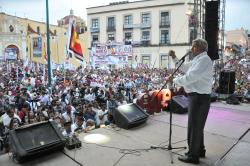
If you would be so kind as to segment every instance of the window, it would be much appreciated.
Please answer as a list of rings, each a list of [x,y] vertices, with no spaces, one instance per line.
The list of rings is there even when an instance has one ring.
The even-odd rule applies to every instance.
[[[99,23],[98,19],[92,19],[92,28],[99,28]]]
[[[91,45],[92,47],[97,45],[95,44],[98,44],[99,40],[99,36],[97,34],[93,34],[95,35],[92,35],[92,40]]]
[[[124,37],[125,35],[125,40],[132,40],[132,33],[130,32],[125,32]]]
[[[99,36],[97,35],[92,35],[92,41],[94,42],[99,41]]]
[[[169,19],[169,12],[161,12],[160,23],[161,26],[164,26],[169,25],[170,20]]]
[[[149,13],[146,13],[142,14],[142,24],[150,24],[150,14]]]
[[[80,34],[84,33],[85,31],[84,32],[84,27],[81,27],[80,30]]]
[[[108,29],[115,29],[115,18],[113,17],[108,17]]]
[[[128,64],[131,65],[132,65],[133,60],[132,62],[132,56],[128,56]]]
[[[142,64],[147,64],[149,68],[150,62],[150,55],[142,55]]]
[[[38,25],[37,29],[37,33],[40,34],[40,27]]]
[[[124,24],[127,25],[131,25],[132,23],[132,15],[127,15],[125,16],[124,17]]]
[[[132,43],[131,44],[132,38],[132,32],[126,32],[124,33],[125,45],[131,45]]]
[[[166,55],[161,55],[161,59],[160,63],[162,68],[169,68],[168,61],[168,56]]]
[[[150,39],[150,31],[142,31],[142,41],[149,41]]]
[[[115,36],[112,32],[112,34],[108,34],[108,41],[114,41],[115,40]]]
[[[160,44],[168,44],[169,42],[169,30],[161,30],[160,39]]]

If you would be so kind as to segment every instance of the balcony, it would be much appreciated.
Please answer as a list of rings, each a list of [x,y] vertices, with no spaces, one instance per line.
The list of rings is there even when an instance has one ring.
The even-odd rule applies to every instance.
[[[166,40],[168,41],[160,41],[159,45],[162,46],[170,45],[170,40]]]
[[[123,25],[123,29],[129,29],[140,28],[144,28],[142,29],[147,28],[151,28],[151,24],[150,23],[146,24],[145,23],[143,24],[125,24]]]
[[[149,23],[142,23],[141,25],[140,23],[140,28],[144,29],[149,28],[151,28],[151,24]]]
[[[150,39],[142,39],[141,42],[141,46],[149,46],[151,44]]]
[[[115,32],[116,30],[117,29],[113,26],[109,26],[111,27],[107,27],[107,32]]]
[[[99,41],[97,40],[91,42],[91,47],[96,47],[99,43]]]
[[[133,29],[133,27],[134,29],[133,24],[124,24],[123,27],[123,29]]]
[[[170,22],[169,21],[167,22],[161,22],[159,27],[162,28],[169,28],[170,26]]]
[[[93,33],[99,33],[99,27],[92,27],[91,29],[90,27],[90,32]]]

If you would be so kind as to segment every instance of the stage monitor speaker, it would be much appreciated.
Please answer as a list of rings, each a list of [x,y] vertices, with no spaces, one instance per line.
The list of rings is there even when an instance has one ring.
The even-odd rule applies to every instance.
[[[219,86],[218,93],[225,94],[233,94],[235,90],[235,72],[233,71],[221,71],[219,79]]]
[[[218,40],[219,20],[218,9],[219,11],[219,1],[206,1],[205,20],[205,38],[208,44],[208,53],[209,57],[213,60],[219,59],[218,48]]]
[[[173,96],[171,101],[170,102],[169,109],[171,110],[168,110],[174,112],[172,113],[183,114],[188,112],[188,98],[186,96],[182,95],[176,95],[178,96]]]
[[[138,126],[139,125],[147,121],[148,115],[142,108],[137,105],[133,103],[130,104],[127,104],[119,106],[118,106],[114,112],[114,118],[116,125],[122,128],[127,129]]]
[[[38,157],[44,154],[47,154],[54,151],[63,149],[66,141],[61,132],[54,121],[48,122],[43,122],[15,129],[16,130],[10,130],[9,134],[10,142],[10,146],[13,153],[14,158],[20,163],[35,158],[33,157]]]

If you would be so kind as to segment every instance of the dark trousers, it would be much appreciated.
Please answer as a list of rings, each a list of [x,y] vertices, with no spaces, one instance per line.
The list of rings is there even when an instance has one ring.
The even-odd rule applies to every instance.
[[[208,114],[210,106],[210,94],[206,94],[190,93],[188,96],[189,103],[188,110],[188,133],[187,131],[188,136],[186,137],[188,137],[189,155],[195,157],[199,157],[200,152],[204,150],[205,150],[204,141],[204,128]]]

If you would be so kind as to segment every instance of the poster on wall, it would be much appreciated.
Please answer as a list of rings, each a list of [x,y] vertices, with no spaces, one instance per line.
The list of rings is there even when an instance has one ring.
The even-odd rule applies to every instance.
[[[93,56],[92,59],[92,64],[95,66],[108,65],[106,64],[111,65],[124,65],[128,64],[128,56]]]
[[[17,58],[17,52],[16,48],[5,48],[5,53],[4,53],[6,61],[7,60],[16,60]]]
[[[33,56],[36,57],[42,57],[42,37],[34,37],[33,40],[32,44],[33,42]]]
[[[132,56],[132,46],[130,45],[101,45],[97,47],[92,47],[92,52],[93,56]]]

